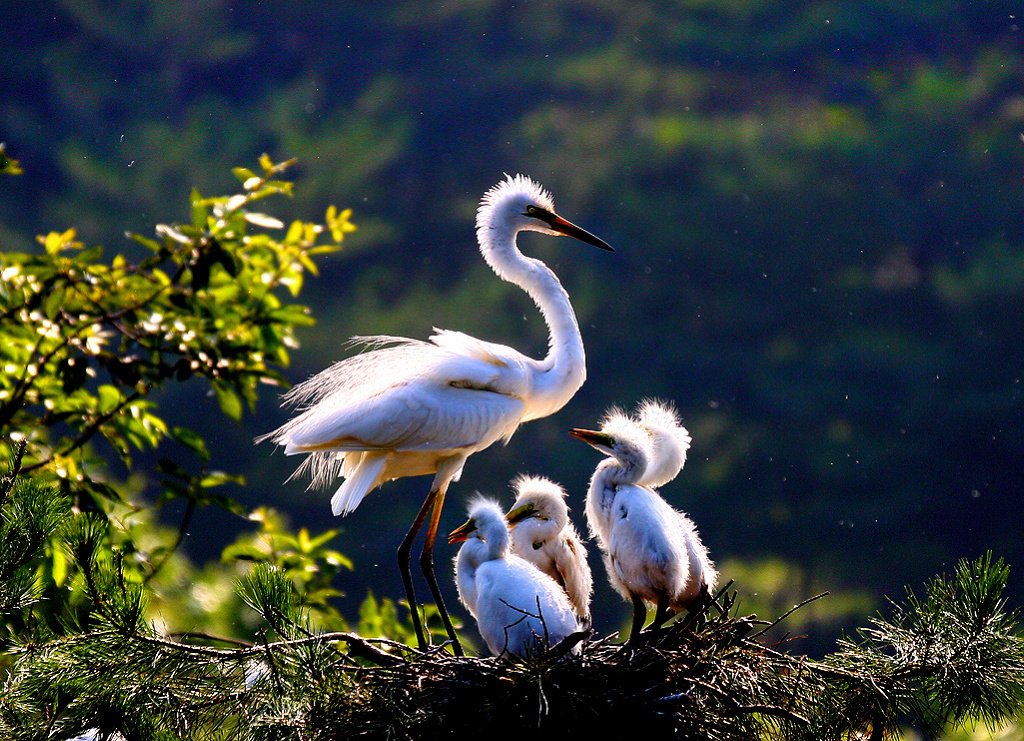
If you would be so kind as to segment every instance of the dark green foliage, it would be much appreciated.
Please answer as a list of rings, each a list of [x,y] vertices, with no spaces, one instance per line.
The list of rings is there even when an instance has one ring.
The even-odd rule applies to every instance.
[[[189,722],[215,729],[233,714],[211,699],[245,668],[194,662],[194,653],[178,653],[151,621],[182,622],[191,633],[225,622],[243,626],[242,601],[222,596],[237,561],[228,554],[222,573],[199,574],[177,553],[195,510],[213,504],[244,516],[247,511],[218,489],[242,477],[213,469],[208,442],[191,428],[167,425],[155,400],[159,391],[194,378],[209,385],[223,414],[236,418],[255,403],[257,383],[280,383],[296,326],[312,324],[307,308],[294,302],[307,272],[317,273],[313,257],[334,250],[352,227],[347,212],[328,207],[325,226],[296,220],[289,226],[251,208],[258,200],[291,192],[291,183],[280,178],[291,163],[276,164],[263,155],[259,174],[238,167],[241,194],[209,198],[192,193],[190,222],[157,226],[157,239],[132,235],[149,253],[135,263],[122,254],[105,263],[99,248],[86,249],[71,230],[39,238],[40,253],[0,253],[0,448],[10,452],[11,464],[0,484],[0,634],[0,716],[5,738],[65,737],[93,728],[116,729],[129,738],[180,737]],[[330,579],[348,560],[323,546],[335,533],[293,535],[271,510],[261,510],[263,521],[275,520],[273,550],[266,560],[284,570],[268,572],[297,594],[291,578],[302,588],[302,605],[316,605],[339,621],[326,605]],[[161,451],[152,483],[136,471],[134,455],[153,449]],[[154,524],[156,510],[176,504],[184,511],[177,531]],[[272,592],[273,605],[292,605],[278,620],[292,620],[300,605]],[[159,485],[155,505],[138,494],[139,483]],[[130,480],[121,483],[110,471],[117,460],[128,469]],[[199,598],[206,611],[188,607]]]
[[[0,480],[0,551],[0,617],[4,620],[18,616],[40,596],[40,586],[35,575],[35,564],[47,542],[65,522],[69,512],[69,503],[66,498],[59,496],[49,487],[36,480],[20,478],[13,474],[18,470],[25,445],[18,447],[9,469],[9,474]]]
[[[819,713],[850,719],[850,726],[876,729],[872,738],[880,738],[883,732],[895,735],[900,722],[909,719],[932,739],[950,723],[972,718],[993,727],[1020,711],[1024,700],[1024,641],[1017,631],[1017,610],[1008,612],[1002,597],[1010,569],[1001,559],[993,563],[990,554],[974,562],[961,562],[952,576],[934,578],[926,584],[926,598],[922,600],[909,591],[904,605],[893,605],[891,619],[873,618],[870,627],[858,631],[857,638],[840,640],[840,650],[827,658],[819,668],[829,680],[829,691],[820,697]],[[814,738],[846,738],[841,734]]]

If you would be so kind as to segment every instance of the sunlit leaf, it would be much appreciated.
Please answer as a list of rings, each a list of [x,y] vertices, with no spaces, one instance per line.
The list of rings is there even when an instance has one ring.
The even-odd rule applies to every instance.
[[[214,381],[213,386],[220,409],[227,416],[232,419],[237,421],[241,419],[243,410],[242,401],[236,392],[222,382]]]
[[[111,385],[102,385],[97,389],[98,399],[98,410],[103,413],[107,413],[115,409],[121,403],[123,398],[119,390],[115,387]]]
[[[284,228],[284,223],[273,217],[257,212],[247,212],[245,215],[245,220],[252,224],[266,228],[276,229],[280,229]]]
[[[232,475],[219,471],[209,473],[203,477],[199,483],[202,488],[210,488],[223,485],[227,483],[244,484],[244,477],[237,475]]]
[[[170,437],[180,444],[184,445],[194,451],[205,464],[210,461],[210,455],[203,437],[192,430],[181,426],[175,426],[169,430]]]
[[[243,182],[243,188],[245,182],[256,177],[256,175],[250,169],[243,167],[232,168],[232,172],[237,179]]]
[[[24,172],[20,165],[19,161],[9,157],[6,153],[5,148],[5,143],[0,143],[0,174],[13,175],[19,175]]]

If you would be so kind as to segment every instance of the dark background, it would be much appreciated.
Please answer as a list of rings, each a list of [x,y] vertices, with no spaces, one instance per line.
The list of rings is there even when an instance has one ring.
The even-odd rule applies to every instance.
[[[310,3],[203,0],[169,3],[52,0],[4,6],[5,48],[0,58],[0,138],[27,173],[0,183],[0,242],[6,250],[31,250],[34,234],[76,225],[85,241],[132,254],[124,231],[150,232],[156,222],[187,218],[188,192],[232,193],[231,166],[254,166],[259,153],[299,158],[297,197],[273,210],[281,218],[321,219],[327,204],[353,208],[359,229],[304,292],[319,322],[305,333],[286,375],[296,383],[348,353],[343,341],[352,334],[428,335],[432,326],[457,329],[541,356],[547,343],[543,323],[527,297],[490,274],[474,247],[473,217],[480,195],[506,172],[528,173],[553,191],[559,211],[614,244],[615,255],[536,235],[522,238],[523,248],[553,266],[573,298],[588,351],[589,381],[561,413],[523,426],[510,443],[475,455],[450,493],[442,530],[457,526],[475,489],[510,501],[509,480],[519,471],[546,475],[566,485],[578,526],[596,453],[566,435],[571,426],[593,426],[607,407],[655,396],[675,401],[695,439],[687,467],[663,493],[695,518],[714,557],[753,604],[768,591],[788,604],[823,588],[839,592],[832,613],[859,594],[857,624],[872,605],[986,550],[1024,567],[1020,530],[1024,432],[1021,410],[1024,162],[1024,70],[1017,2],[637,1]],[[232,493],[249,506],[269,503],[287,512],[294,526],[343,528],[334,545],[357,562],[340,583],[350,615],[370,585],[379,595],[401,595],[392,553],[426,490],[428,478],[388,483],[345,520],[331,521],[327,492],[305,492],[303,482],[284,482],[296,462],[251,439],[285,421],[272,390],[241,426],[224,420],[203,387],[188,384],[164,397],[165,415],[208,436],[216,465],[248,480]],[[214,558],[246,522],[209,510],[195,517],[185,546],[197,562]],[[606,631],[629,611],[608,588],[594,552],[598,628]],[[1024,588],[1012,578],[1010,604],[1024,604]],[[441,545],[437,557],[446,578],[452,549]]]

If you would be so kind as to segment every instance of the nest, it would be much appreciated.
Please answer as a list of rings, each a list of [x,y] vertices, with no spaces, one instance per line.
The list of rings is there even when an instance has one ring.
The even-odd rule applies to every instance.
[[[631,645],[615,642],[616,636],[591,641],[588,634],[575,634],[542,655],[530,659],[454,657],[442,646],[423,652],[388,641],[352,640],[348,653],[362,665],[349,673],[348,692],[333,693],[308,717],[307,729],[316,729],[316,739],[348,738],[429,739],[487,732],[492,738],[539,732],[546,738],[599,738],[634,737],[638,732],[653,738],[706,739],[751,739],[774,735],[793,737],[808,723],[797,711],[810,697],[798,680],[800,661],[762,642],[773,625],[748,617],[729,617],[731,601],[718,599],[666,627],[641,633]],[[579,642],[579,652],[570,651]]]

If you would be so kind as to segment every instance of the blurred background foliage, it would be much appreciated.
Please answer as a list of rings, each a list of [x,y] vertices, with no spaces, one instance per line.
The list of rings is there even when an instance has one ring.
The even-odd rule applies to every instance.
[[[803,598],[827,588],[843,596],[823,601],[811,651],[828,649],[837,631],[903,588],[989,548],[1018,567],[1024,563],[1020,534],[1024,433],[1021,402],[1024,322],[1024,197],[1024,57],[1016,3],[710,0],[567,0],[512,4],[496,0],[310,4],[283,2],[48,0],[6,7],[0,123],[6,154],[25,174],[0,181],[0,239],[5,251],[33,251],[35,234],[76,227],[78,239],[119,252],[143,249],[122,236],[181,216],[191,190],[225,192],[232,169],[268,152],[275,161],[297,156],[298,184],[287,218],[319,218],[328,202],[353,207],[359,228],[304,289],[318,326],[300,330],[286,378],[295,383],[349,352],[342,343],[351,334],[426,335],[435,324],[538,352],[544,348],[544,325],[527,299],[491,275],[475,252],[472,220],[478,197],[507,171],[529,173],[552,190],[560,211],[615,245],[616,255],[593,255],[548,238],[523,239],[524,248],[552,264],[574,299],[588,351],[589,381],[564,411],[524,427],[509,444],[474,458],[450,498],[442,528],[461,523],[464,503],[475,489],[510,499],[509,481],[519,471],[547,475],[566,485],[577,518],[595,457],[565,434],[568,427],[593,424],[607,407],[654,395],[676,401],[695,439],[687,468],[664,494],[695,518],[714,556],[741,590]],[[308,532],[339,531],[328,547],[343,555],[324,601],[354,624],[369,587],[381,598],[401,593],[392,555],[425,490],[425,479],[390,483],[347,519],[331,521],[326,494],[286,480],[293,462],[251,440],[285,420],[271,388],[238,424],[224,424],[206,390],[186,382],[157,398],[170,426],[186,424],[206,438],[213,467],[246,477],[231,493],[249,510],[271,505]],[[180,578],[209,586],[201,599],[218,600],[212,561],[253,524],[212,508],[194,516],[183,545],[194,564]],[[596,597],[598,630],[614,629],[626,609],[604,585]],[[157,453],[136,455],[135,474],[156,470]],[[139,498],[156,499],[155,475],[136,483]],[[1010,604],[1024,604],[1024,586],[1011,579]]]

